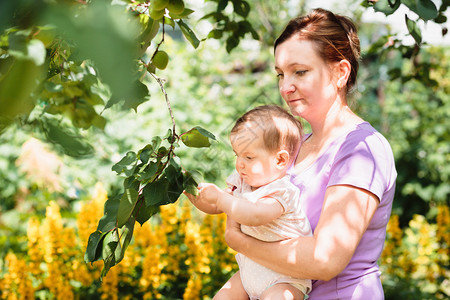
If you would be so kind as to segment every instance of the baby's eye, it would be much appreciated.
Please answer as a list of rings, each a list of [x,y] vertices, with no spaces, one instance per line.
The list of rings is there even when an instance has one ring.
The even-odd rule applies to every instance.
[[[253,157],[247,156],[246,159],[249,160],[253,159]]]

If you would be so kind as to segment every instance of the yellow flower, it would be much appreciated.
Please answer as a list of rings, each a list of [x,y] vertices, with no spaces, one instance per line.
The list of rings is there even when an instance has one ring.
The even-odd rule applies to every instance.
[[[119,270],[117,267],[112,267],[107,274],[103,279],[102,284],[99,290],[101,293],[101,299],[110,300],[118,300],[118,296]]]
[[[87,246],[87,242],[90,234],[96,230],[98,222],[103,215],[104,211],[104,205],[107,199],[107,192],[103,187],[101,183],[96,183],[94,194],[91,200],[83,203],[77,218],[78,235],[81,240],[83,247]]]
[[[35,217],[31,217],[28,222],[27,234],[28,242],[27,246],[28,246],[29,270],[32,274],[36,276],[40,274],[41,270],[40,269],[40,265],[42,260],[42,256],[41,252],[39,248],[40,232],[40,224],[39,220]]]
[[[24,260],[20,259],[13,253],[8,253],[5,258],[5,262],[8,270],[3,279],[2,290],[2,299],[34,299],[34,290],[30,279],[28,275],[26,264]]]

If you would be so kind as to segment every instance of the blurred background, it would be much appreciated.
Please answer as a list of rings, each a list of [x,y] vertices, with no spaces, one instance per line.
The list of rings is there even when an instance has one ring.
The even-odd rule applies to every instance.
[[[228,141],[228,133],[237,117],[256,105],[273,103],[285,106],[279,94],[273,63],[273,43],[289,19],[314,7],[322,7],[353,18],[358,27],[362,52],[357,86],[351,95],[352,108],[388,138],[393,149],[398,173],[397,189],[384,252],[380,261],[386,299],[447,299],[450,295],[449,245],[450,241],[449,195],[450,191],[450,40],[447,34],[449,1],[407,1],[320,1],[298,0],[285,1],[197,0],[175,1],[104,1],[64,0],[55,1],[0,1],[0,299],[209,299],[236,269],[233,254],[223,241],[224,217],[206,217],[193,210],[182,195],[175,204],[161,206],[161,212],[142,226],[136,225],[133,241],[122,262],[99,281],[102,262],[86,265],[83,258],[89,234],[95,230],[107,198],[123,191],[123,178],[110,169],[129,151],[136,151],[151,142],[153,136],[162,136],[173,126],[165,96],[154,76],[163,80],[179,135],[198,124],[217,137],[209,148],[190,148],[180,145],[176,152],[183,169],[201,171],[205,180],[223,187],[225,179],[234,167],[234,156]],[[160,50],[168,54],[168,67],[158,65],[154,54]]]

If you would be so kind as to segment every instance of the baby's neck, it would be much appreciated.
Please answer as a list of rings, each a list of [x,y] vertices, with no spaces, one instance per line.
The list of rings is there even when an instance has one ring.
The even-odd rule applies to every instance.
[[[273,182],[282,178],[287,174],[286,170],[285,172],[281,172],[279,176],[274,179],[269,181],[262,185],[257,187],[251,186],[251,190],[254,191],[261,187],[265,186]]]

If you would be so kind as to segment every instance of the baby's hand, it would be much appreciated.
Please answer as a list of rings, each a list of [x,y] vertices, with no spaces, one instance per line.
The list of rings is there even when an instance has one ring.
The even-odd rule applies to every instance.
[[[203,201],[212,204],[216,205],[219,195],[219,194],[223,192],[221,189],[214,184],[208,183],[201,183],[198,185],[199,193],[199,198]]]

